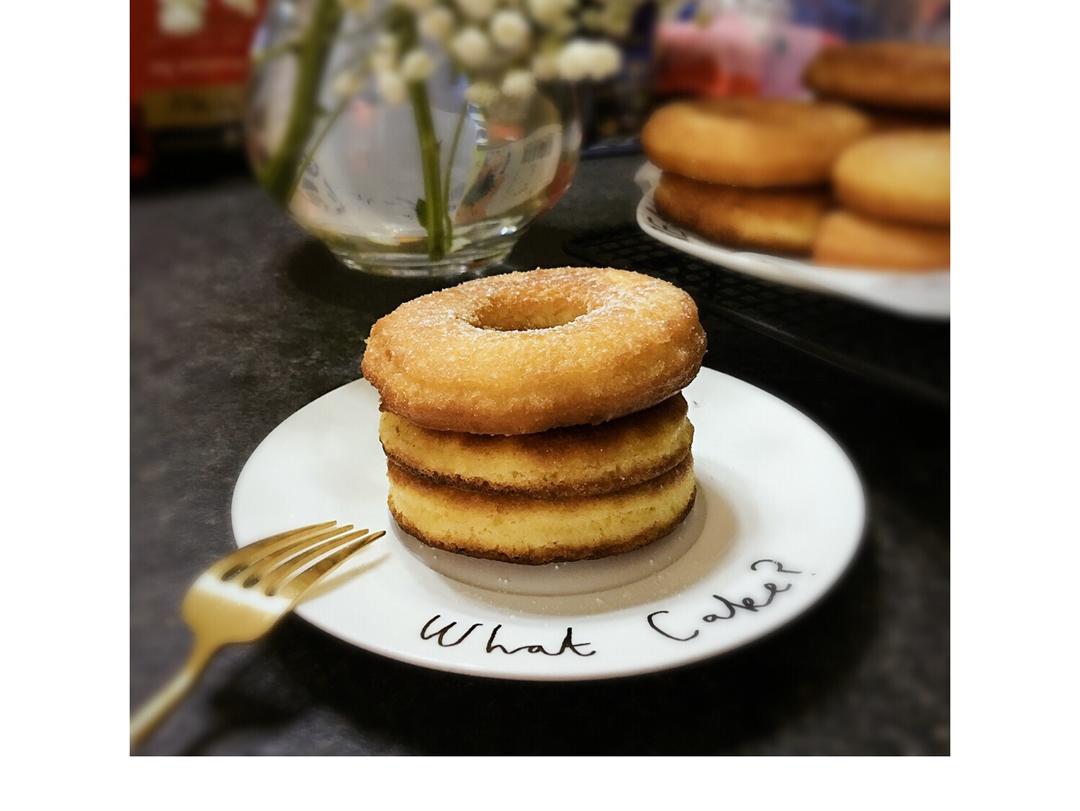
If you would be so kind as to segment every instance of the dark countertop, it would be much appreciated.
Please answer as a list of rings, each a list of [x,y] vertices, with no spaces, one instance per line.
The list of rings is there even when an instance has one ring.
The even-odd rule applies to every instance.
[[[143,750],[160,754],[944,754],[949,752],[949,412],[874,386],[730,322],[705,317],[710,342],[706,364],[756,384],[803,409],[846,447],[864,476],[870,500],[870,524],[865,544],[849,575],[820,605],[778,633],[740,651],[688,669],[632,679],[574,685],[501,682],[421,670],[353,648],[292,617],[259,644],[223,652],[181,708]],[[190,580],[232,547],[229,510],[233,484],[251,451],[277,424],[312,399],[357,377],[362,342],[374,320],[432,285],[369,277],[344,269],[272,204],[250,180],[235,176],[194,187],[141,191],[131,201],[131,700],[134,707],[165,681],[184,658],[190,639],[177,611]],[[639,157],[585,161],[569,194],[527,233],[510,260],[518,268],[573,263],[560,249],[565,240],[586,230],[631,222],[638,195],[631,179]]]

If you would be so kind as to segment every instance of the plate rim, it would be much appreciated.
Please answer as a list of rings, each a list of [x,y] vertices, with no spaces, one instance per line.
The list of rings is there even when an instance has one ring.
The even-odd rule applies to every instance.
[[[729,645],[681,656],[674,662],[660,659],[638,666],[621,667],[614,671],[583,673],[530,673],[502,670],[497,666],[477,669],[473,660],[449,661],[389,648],[378,643],[362,642],[342,636],[327,624],[309,615],[302,603],[291,612],[319,631],[353,647],[406,665],[473,678],[544,683],[594,682],[637,677],[688,668],[759,643],[800,620],[824,602],[848,575],[864,548],[870,527],[870,514],[867,485],[861,469],[842,442],[810,415],[770,390],[730,374],[702,366],[699,372],[728,379],[775,400],[831,442],[849,468],[855,485],[856,503],[859,514],[858,528],[841,565],[837,567],[828,584],[789,617],[759,632],[750,632]],[[239,546],[236,530],[237,493],[251,461],[283,425],[308,407],[345,389],[358,384],[371,385],[362,377],[335,387],[296,409],[270,430],[249,454],[234,482],[230,499],[229,519],[233,545]],[[387,509],[384,514],[388,522],[393,520]],[[568,622],[580,615],[565,615]]]

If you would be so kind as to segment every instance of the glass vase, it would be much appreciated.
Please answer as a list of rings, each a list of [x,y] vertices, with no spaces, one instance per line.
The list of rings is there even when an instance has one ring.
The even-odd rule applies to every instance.
[[[503,259],[536,216],[551,207],[568,188],[578,163],[581,129],[574,89],[566,84],[542,84],[526,98],[498,98],[482,107],[466,100],[467,81],[441,49],[428,46],[435,67],[425,81],[409,81],[400,97],[388,99],[374,78],[355,69],[368,62],[385,34],[387,3],[375,1],[362,13],[345,11],[338,0],[271,0],[256,36],[245,128],[249,157],[260,182],[308,232],[322,241],[348,267],[383,275],[443,277],[478,271]]]

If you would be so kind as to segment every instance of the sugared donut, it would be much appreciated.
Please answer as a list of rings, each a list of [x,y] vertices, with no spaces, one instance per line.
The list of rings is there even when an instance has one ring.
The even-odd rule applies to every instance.
[[[842,104],[814,103],[770,99],[734,98],[713,100],[676,102],[661,108],[650,117],[642,131],[642,145],[651,161],[666,171],[705,182],[758,188],[762,187],[817,184],[827,181],[834,160],[845,147],[871,130],[871,122],[866,116]]]
[[[381,413],[379,435],[386,456],[398,465],[424,477],[459,488],[540,496],[571,496],[603,494],[633,486],[660,475],[680,463],[689,454],[693,433],[684,396],[677,394],[654,407],[595,426],[575,426],[516,436],[491,436],[425,429],[387,411]]]
[[[950,219],[950,136],[948,130],[896,132],[869,137],[849,147],[839,158],[833,172],[834,189],[839,199],[849,208],[883,219],[919,225],[948,226]]]
[[[362,373],[381,394],[382,408],[429,429],[485,434],[527,434],[564,426],[600,423],[653,406],[682,389],[698,372],[705,350],[705,338],[693,299],[670,283],[644,275],[617,269],[553,268],[478,279],[406,302],[373,326],[362,362]]]
[[[662,475],[631,487],[607,494],[586,496],[539,497],[461,489],[424,478],[388,460],[389,508],[396,522],[407,532],[428,545],[467,555],[517,563],[536,564],[594,558],[625,552],[644,545],[668,534],[686,517],[694,503],[696,487],[691,456],[687,456],[681,463]]]
[[[813,258],[818,264],[874,269],[919,270],[943,270],[948,268],[950,260],[950,236],[948,227],[929,227],[898,224],[872,218],[853,212],[839,210],[826,215],[814,245]]]
[[[700,182],[664,171],[654,194],[656,208],[669,220],[725,246],[751,248],[794,254],[809,254],[822,218],[830,208],[830,198],[824,191],[807,189],[750,189]]]
[[[948,46],[908,42],[868,42],[824,48],[813,60],[806,71],[805,80],[808,86],[824,96],[877,106],[934,112],[948,111],[950,104],[950,55]]]

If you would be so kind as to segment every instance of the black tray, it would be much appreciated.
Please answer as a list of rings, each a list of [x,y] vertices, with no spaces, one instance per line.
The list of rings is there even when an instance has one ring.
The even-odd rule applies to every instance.
[[[689,292],[704,311],[747,327],[853,373],[945,406],[949,398],[949,322],[904,318],[838,298],[760,280],[704,262],[671,249],[647,236],[635,224],[589,233],[567,241],[564,251],[593,265],[620,267],[667,279]]]

